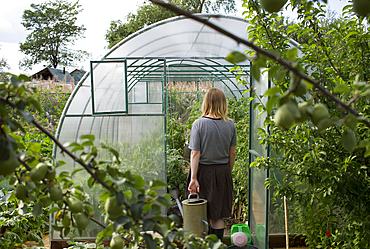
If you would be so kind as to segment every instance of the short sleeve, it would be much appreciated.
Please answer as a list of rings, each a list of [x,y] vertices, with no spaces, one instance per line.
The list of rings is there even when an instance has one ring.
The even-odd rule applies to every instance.
[[[198,123],[196,119],[192,126],[190,140],[189,145],[189,149],[197,151],[200,151],[201,149],[201,145],[200,132],[199,121]]]
[[[234,146],[237,145],[237,133],[235,124],[232,122],[233,132],[232,138],[230,146]]]

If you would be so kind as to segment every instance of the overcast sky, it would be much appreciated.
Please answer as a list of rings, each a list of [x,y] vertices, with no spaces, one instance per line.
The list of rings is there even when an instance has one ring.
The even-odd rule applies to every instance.
[[[97,60],[104,56],[109,51],[106,49],[107,43],[104,38],[112,20],[123,20],[126,15],[130,12],[135,12],[138,6],[146,0],[106,0],[102,1],[90,0],[81,0],[78,2],[82,5],[83,11],[78,16],[78,25],[84,25],[86,30],[83,38],[77,40],[73,48],[86,51],[93,55],[86,61],[79,64],[77,68],[83,67],[86,70],[88,70],[90,60]],[[37,4],[45,2],[47,0],[4,0],[1,5],[0,12],[0,58],[5,58],[10,66],[12,73],[17,74],[21,73],[32,74],[42,69],[42,65],[34,66],[32,70],[27,72],[19,70],[18,63],[25,55],[19,52],[19,43],[24,42],[28,33],[21,24],[23,11],[30,8],[31,3]],[[346,0],[328,0],[331,9],[340,12],[342,8],[348,1]],[[239,11],[236,15],[242,17],[242,0],[236,0]],[[73,70],[72,68],[67,70]]]

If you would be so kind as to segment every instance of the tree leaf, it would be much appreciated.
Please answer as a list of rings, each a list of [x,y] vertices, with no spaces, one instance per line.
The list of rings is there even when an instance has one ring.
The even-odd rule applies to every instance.
[[[166,183],[159,180],[154,179],[152,180],[151,180],[149,184],[149,188],[156,189],[158,189],[162,187],[166,187],[167,185]]]
[[[143,237],[146,243],[146,248],[152,249],[156,249],[157,247],[157,243],[150,234],[143,234]]]
[[[281,68],[278,66],[275,65],[273,66],[270,68],[269,67],[268,74],[268,79],[271,80],[274,78],[277,73]]]
[[[90,177],[89,178],[87,182],[90,189],[91,188],[95,182],[95,180],[92,176]]]
[[[15,88],[19,88],[17,87],[19,86],[21,82],[16,78],[18,77],[12,76],[11,78],[11,82]]]
[[[130,208],[132,216],[132,217],[135,221],[139,220],[142,214],[143,209],[144,207],[144,203],[138,202],[140,203],[133,203]]]
[[[260,80],[260,67],[257,63],[253,63],[252,66],[251,70],[252,76],[255,80],[259,82]]]
[[[94,146],[94,145],[93,141],[90,140],[86,141],[85,141],[80,145],[86,147],[93,146]]]
[[[245,61],[247,59],[246,55],[237,51],[235,51],[231,52],[231,53],[227,55],[225,59],[231,63],[236,64],[242,61]]]
[[[354,149],[356,145],[357,139],[356,141],[356,137],[354,133],[351,129],[347,129],[343,132],[342,137],[342,143],[344,147],[348,152],[352,152]]]
[[[143,223],[143,231],[153,231],[153,229],[157,223],[152,219],[145,219]]]
[[[168,228],[166,224],[156,224],[155,228],[155,232],[156,231],[164,237],[166,237],[168,233]]]
[[[347,84],[340,84],[342,85],[338,85],[334,88],[334,92],[337,93],[341,93],[346,92],[351,89],[350,88]]]
[[[278,87],[271,87],[273,88],[269,88],[264,94],[264,96],[270,96],[275,95],[275,94],[280,92],[280,88]]]
[[[348,127],[354,131],[356,131],[357,127],[357,123],[358,121],[356,116],[350,113],[346,116],[345,121],[345,123]]]
[[[298,52],[297,48],[293,48],[287,51],[287,58],[290,62],[291,61],[295,60],[298,54]]]
[[[41,149],[41,143],[30,143],[29,146],[29,150],[30,150],[36,153],[39,153]]]
[[[18,113],[25,118],[28,123],[31,123],[33,120],[33,116],[28,112],[21,109],[17,109]]]
[[[170,195],[168,195],[168,194],[163,197],[161,196],[158,197],[158,202],[162,204],[163,206],[168,207],[173,205],[171,199],[165,198]]]
[[[266,109],[269,115],[273,114],[272,113],[273,108],[276,104],[279,98],[278,96],[272,96],[272,97],[268,99],[266,106]]]
[[[366,158],[370,156],[370,146],[367,146],[366,149],[364,156]]]
[[[71,229],[69,228],[71,227],[65,227],[63,231],[64,237],[68,237],[69,234]]]
[[[361,140],[359,143],[358,147],[361,148],[366,148],[370,143],[370,141],[368,140]]]
[[[61,209],[59,207],[53,206],[49,211],[49,213],[53,213],[58,211]]]
[[[37,111],[42,112],[42,110],[41,106],[39,102],[32,98],[28,98],[28,102],[34,106],[34,107]]]
[[[133,175],[134,181],[133,183],[137,189],[143,189],[145,185],[145,181],[142,176],[138,175]]]
[[[37,217],[41,215],[42,211],[42,204],[39,202],[37,202],[34,206],[32,212],[35,217]]]
[[[132,222],[130,218],[122,215],[115,220],[113,224],[113,230],[117,232],[122,226],[125,229],[130,229],[132,225]]]
[[[80,138],[81,140],[86,139],[90,140],[91,141],[95,141],[95,135],[91,134],[84,134],[86,135],[82,135]]]

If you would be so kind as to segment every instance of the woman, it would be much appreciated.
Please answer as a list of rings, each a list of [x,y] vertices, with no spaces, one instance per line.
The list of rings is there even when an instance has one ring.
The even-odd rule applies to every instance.
[[[211,224],[210,234],[216,234],[218,238],[222,240],[224,231],[224,218],[230,217],[232,209],[233,193],[233,183],[231,174],[235,160],[235,153],[237,141],[237,136],[234,122],[227,117],[228,108],[226,98],[223,92],[217,88],[210,88],[207,92],[204,98],[202,109],[202,116],[195,121],[192,126],[189,149],[191,149],[190,162],[190,170],[188,178],[188,191],[191,193],[199,193],[199,197],[207,200],[207,214]]]

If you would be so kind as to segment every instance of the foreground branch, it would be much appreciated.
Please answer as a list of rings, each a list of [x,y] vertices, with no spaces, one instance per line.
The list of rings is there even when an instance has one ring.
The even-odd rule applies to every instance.
[[[63,152],[67,154],[75,161],[81,165],[91,176],[105,188],[109,190],[110,188],[111,190],[111,186],[108,185],[94,173],[90,167],[77,157],[70,151],[65,147],[48,131],[39,123],[32,117],[32,123],[41,131],[46,134],[49,138],[53,140],[54,142],[62,151]]]
[[[81,165],[91,176],[105,188],[109,190],[110,188],[111,190],[111,186],[108,185],[101,179],[92,171],[91,167],[86,164],[80,159],[77,157],[70,151],[64,146],[60,143],[58,139],[57,139],[46,129],[39,123],[35,120],[33,116],[32,117],[32,121],[31,121],[36,127],[50,138],[62,151],[63,152],[67,154],[75,161]],[[6,103],[13,108],[16,108],[15,104],[11,101],[7,99],[0,98],[0,100]],[[30,168],[25,167],[28,169]]]
[[[177,7],[159,0],[150,0],[150,1],[163,7],[180,15],[183,15],[187,17],[202,23],[209,27],[234,40],[239,43],[243,44],[249,47],[258,53],[266,56],[275,61],[286,68],[291,71],[300,78],[310,83],[314,86],[325,96],[329,98],[335,102],[338,106],[342,107],[354,115],[358,117],[362,117],[359,121],[365,124],[370,129],[370,122],[361,115],[360,113],[353,109],[347,104],[343,102],[338,98],[327,90],[316,81],[297,69],[292,66],[291,64],[275,54],[265,50],[255,45],[249,41],[239,37],[216,25],[212,23],[207,20],[202,18],[187,11],[181,9]]]

